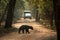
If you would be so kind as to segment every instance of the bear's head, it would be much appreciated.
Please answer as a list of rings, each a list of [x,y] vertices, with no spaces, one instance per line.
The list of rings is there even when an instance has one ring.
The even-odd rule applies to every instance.
[[[34,27],[30,26],[30,29],[33,30],[33,28]]]

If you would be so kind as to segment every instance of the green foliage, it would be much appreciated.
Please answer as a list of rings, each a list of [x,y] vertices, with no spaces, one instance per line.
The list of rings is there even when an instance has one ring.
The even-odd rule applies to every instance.
[[[37,9],[38,11],[38,12],[40,15],[40,19],[46,20],[49,20],[47,21],[49,22],[45,21],[42,22],[49,23],[51,24],[49,25],[53,24],[53,18],[52,20],[53,16],[52,13],[53,15],[52,11],[53,13],[53,0],[26,0],[30,3],[31,9],[34,9],[34,13],[35,15]],[[34,8],[37,7],[39,8]],[[40,20],[40,21],[41,21],[42,20]]]
[[[49,19],[51,17],[53,10],[53,0],[26,0],[30,3],[31,9],[34,9],[37,5],[38,9],[38,12],[42,18]]]
[[[22,0],[16,0],[16,7],[17,9],[21,8],[24,9],[24,1]]]
[[[4,10],[8,2],[8,0],[1,0],[0,3],[0,12],[1,14]]]

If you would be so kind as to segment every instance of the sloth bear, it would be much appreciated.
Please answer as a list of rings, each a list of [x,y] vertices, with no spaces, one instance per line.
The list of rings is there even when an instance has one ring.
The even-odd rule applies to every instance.
[[[25,30],[27,32],[25,33],[30,33],[29,30],[29,29],[33,30],[33,27],[31,26],[26,25],[22,25],[19,29],[19,30],[18,34],[19,33],[22,31],[23,34]]]

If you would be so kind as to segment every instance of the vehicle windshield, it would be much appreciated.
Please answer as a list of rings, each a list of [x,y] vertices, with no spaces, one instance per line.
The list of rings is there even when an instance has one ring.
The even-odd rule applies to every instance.
[[[25,16],[31,16],[31,14],[29,13],[25,13]]]

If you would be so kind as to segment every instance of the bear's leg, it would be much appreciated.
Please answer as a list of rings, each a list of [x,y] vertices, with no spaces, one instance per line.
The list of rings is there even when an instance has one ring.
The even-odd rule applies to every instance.
[[[22,30],[22,33],[24,33],[24,30]]]
[[[20,30],[21,32],[20,28],[18,32],[20,35]]]
[[[26,33],[30,33],[28,29],[26,29]]]

